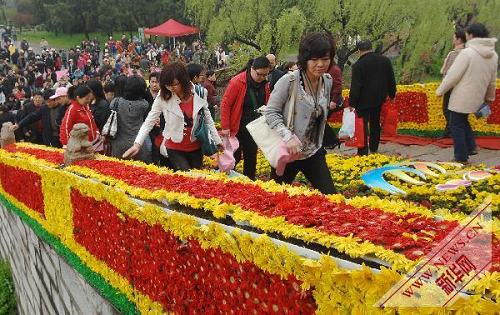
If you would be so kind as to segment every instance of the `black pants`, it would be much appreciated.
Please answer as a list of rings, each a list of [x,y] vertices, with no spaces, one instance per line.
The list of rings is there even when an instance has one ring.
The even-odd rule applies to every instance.
[[[241,154],[243,154],[244,165],[243,170],[243,174],[252,180],[256,179],[257,150],[258,148],[255,142],[250,134],[246,128],[244,124],[241,124],[239,132],[236,136],[239,142],[239,148],[234,152],[235,162],[236,166],[241,160]]]
[[[373,153],[377,152],[379,147],[381,130],[380,121],[381,106],[362,110],[357,110],[358,115],[363,118],[364,126],[364,131],[365,137],[364,142],[365,146],[362,148],[358,148],[358,155],[368,155],[368,149]]]
[[[454,157],[456,161],[461,162],[467,162],[468,160],[469,154],[477,148],[473,131],[468,120],[468,116],[469,114],[450,111],[450,130],[454,145]]]
[[[185,171],[192,169],[201,169],[203,161],[203,157],[201,149],[189,152],[179,151],[177,150],[167,149],[168,154],[170,163],[171,163],[174,170],[178,170]]]
[[[449,136],[450,134],[450,125],[449,127],[450,121],[450,117],[449,102],[452,90],[446,92],[443,97],[443,114],[445,118],[446,123],[444,131],[444,136]]]
[[[332,194],[336,193],[332,178],[326,162],[325,155],[326,151],[322,148],[312,156],[304,160],[298,160],[288,164],[285,169],[283,176],[277,176],[274,169],[271,170],[271,179],[275,180],[278,183],[285,183],[289,184],[292,183],[298,173],[302,172],[306,178],[311,183],[314,188],[319,190],[322,194]]]

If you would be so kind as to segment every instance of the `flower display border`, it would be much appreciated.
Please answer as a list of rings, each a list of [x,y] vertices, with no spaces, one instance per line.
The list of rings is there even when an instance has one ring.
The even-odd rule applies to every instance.
[[[9,200],[19,211],[39,225],[48,235],[61,240],[61,244],[78,257],[93,272],[99,275],[128,299],[142,313],[163,311],[161,306],[133,289],[126,281],[75,243],[70,232],[72,225],[69,197],[69,191],[73,186],[83,193],[99,200],[105,200],[118,207],[125,214],[150,224],[159,223],[167,230],[172,232],[181,239],[193,238],[198,239],[205,248],[217,248],[229,253],[241,261],[245,260],[255,263],[259,268],[284,277],[291,273],[303,282],[302,289],[314,288],[313,295],[318,307],[318,314],[335,314],[342,311],[357,312],[386,313],[392,311],[377,309],[372,306],[379,296],[401,277],[397,271],[381,267],[381,273],[375,274],[367,267],[352,271],[339,269],[329,256],[324,255],[318,260],[305,259],[285,248],[276,246],[269,238],[265,236],[254,239],[243,238],[241,243],[249,246],[244,248],[236,246],[232,240],[242,236],[237,233],[228,234],[216,222],[206,226],[199,226],[191,216],[179,213],[167,214],[160,207],[150,204],[141,206],[130,200],[120,186],[109,186],[109,178],[102,178],[108,185],[95,180],[95,173],[91,178],[87,179],[56,168],[48,163],[43,163],[33,157],[13,154],[10,158],[2,152],[0,162],[15,167],[36,172],[42,176],[42,181],[46,213],[45,219],[32,210],[14,200]],[[476,283],[475,288],[479,295],[459,302],[452,307],[463,311],[470,309],[483,310],[485,314],[492,313],[497,305],[491,301],[481,298],[480,294],[488,290],[498,293],[500,273],[488,274]],[[442,309],[430,309],[425,313],[440,313]],[[0,188],[0,193],[9,198],[7,194]],[[267,189],[279,189],[272,186],[267,186]],[[307,191],[302,189],[294,192],[301,193]],[[311,232],[305,228],[302,233]],[[405,314],[405,310],[401,308],[400,313]],[[285,261],[278,265],[275,261]],[[183,196],[171,196],[177,198]],[[137,162],[126,162],[132,164]]]
[[[278,233],[286,237],[297,238],[307,242],[314,242],[324,246],[333,248],[354,258],[365,256],[371,254],[390,263],[395,269],[408,270],[419,261],[409,259],[402,254],[367,241],[360,242],[357,237],[332,235],[315,229],[288,223],[281,217],[270,217],[246,210],[237,205],[222,203],[217,199],[201,199],[191,196],[187,193],[173,192],[161,190],[152,192],[144,188],[133,187],[118,179],[98,173],[90,168],[74,165],[66,168],[67,170],[118,188],[137,198],[148,200],[165,200],[189,207],[210,212],[217,218],[223,218],[230,214],[235,221],[245,221],[265,232]],[[329,200],[335,203],[344,202],[349,205],[359,208],[372,207],[376,205],[378,209],[399,215],[414,214],[429,218],[436,217],[429,209],[399,200],[388,200],[372,197],[364,197],[347,199],[340,195],[330,195]],[[203,171],[202,175],[208,178],[231,182],[240,182],[258,186],[265,191],[274,192],[286,191],[292,195],[298,194],[302,195],[319,194],[319,192],[302,187],[294,187],[283,185],[278,185],[272,182],[253,182],[244,178],[229,179],[225,174]],[[102,160],[143,168],[158,175],[165,174],[175,174],[170,170],[136,161],[126,161],[100,156]],[[468,218],[465,214],[453,213],[444,210],[439,213],[440,217],[446,220],[462,222]],[[39,160],[28,154],[17,151],[11,154],[33,161],[35,163],[43,163],[50,167],[56,167],[56,165],[50,162]],[[62,150],[29,144],[16,144],[20,147],[34,148],[49,152],[60,154]],[[184,176],[200,177],[200,171],[195,173],[176,172]],[[499,227],[499,221],[495,219],[493,226]]]

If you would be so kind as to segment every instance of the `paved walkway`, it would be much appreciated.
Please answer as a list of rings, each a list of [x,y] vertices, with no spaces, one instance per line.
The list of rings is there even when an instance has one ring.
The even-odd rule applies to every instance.
[[[416,160],[429,161],[451,161],[453,158],[453,147],[443,148],[437,146],[431,145],[424,146],[414,145],[407,146],[393,143],[380,144],[379,153],[390,155],[399,155]],[[476,164],[483,163],[489,166],[493,166],[500,165],[500,151],[484,149],[479,148],[478,155],[472,156],[468,159],[471,163]],[[342,154],[353,155],[356,153],[356,149],[351,148],[341,145],[340,152]],[[339,153],[339,149],[335,149],[333,153]]]

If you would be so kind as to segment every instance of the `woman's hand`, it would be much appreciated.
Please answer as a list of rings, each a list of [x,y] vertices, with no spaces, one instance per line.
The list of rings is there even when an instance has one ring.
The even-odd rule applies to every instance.
[[[223,153],[224,151],[224,147],[222,143],[220,144],[218,144],[217,147],[219,153]]]
[[[228,129],[224,129],[226,130],[221,130],[220,135],[224,137],[226,136],[230,136],[230,130]]]
[[[286,144],[288,151],[290,154],[294,155],[301,152],[302,150],[302,144],[299,139],[295,136],[293,136]]]
[[[135,143],[121,156],[125,159],[131,157],[133,157],[139,153],[141,147],[142,146],[137,143]]]

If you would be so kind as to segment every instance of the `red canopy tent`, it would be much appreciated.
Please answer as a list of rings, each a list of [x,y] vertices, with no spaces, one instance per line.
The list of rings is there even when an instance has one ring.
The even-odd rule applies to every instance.
[[[182,24],[178,22],[173,19],[169,19],[169,20],[162,24],[152,28],[146,28],[144,31],[145,34],[162,36],[167,37],[174,37],[172,38],[183,36],[199,33],[199,29],[195,27]]]

